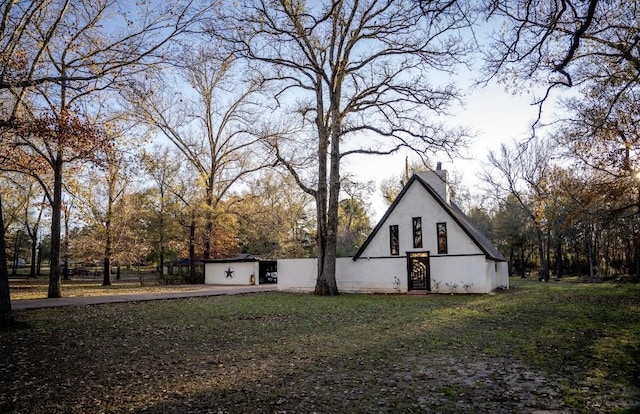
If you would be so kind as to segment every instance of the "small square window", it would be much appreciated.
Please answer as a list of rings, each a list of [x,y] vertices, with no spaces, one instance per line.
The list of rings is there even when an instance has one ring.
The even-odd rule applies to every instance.
[[[399,255],[399,230],[398,225],[390,225],[389,227],[390,245],[390,254],[393,255]]]
[[[447,254],[448,250],[447,245],[447,234],[446,223],[437,223],[437,240],[438,254]]]

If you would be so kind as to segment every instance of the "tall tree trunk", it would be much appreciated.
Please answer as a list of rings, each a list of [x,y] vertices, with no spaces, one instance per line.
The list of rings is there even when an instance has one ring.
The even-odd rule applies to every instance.
[[[626,250],[625,258],[627,270],[627,273],[630,277],[633,273],[633,255],[631,239],[633,232],[630,233],[632,234],[628,234],[626,239],[625,240],[625,252]]]
[[[551,265],[551,233],[549,229],[547,229],[545,244],[545,250],[546,272],[546,280],[548,281],[550,277]]]
[[[589,228],[590,231],[588,235],[587,246],[587,257],[588,261],[589,275],[590,279],[594,279],[594,263],[593,265],[594,259],[593,261],[594,250],[593,246],[592,225],[590,225]]]
[[[205,222],[203,246],[203,259],[211,259],[211,240],[213,228],[212,222],[210,218],[210,213],[207,213],[206,221]]]
[[[564,268],[563,251],[563,247],[562,238],[559,234],[556,241],[556,276],[561,279],[564,275]]]
[[[196,262],[195,253],[195,234],[196,226],[195,213],[192,213],[192,217],[189,229],[190,230],[189,235],[189,260],[190,264],[189,267],[190,277],[193,282],[196,278],[196,271],[195,260]]]
[[[526,278],[525,259],[525,246],[523,242],[520,245],[520,268],[519,270],[521,279],[522,278]]]
[[[32,229],[28,228],[31,241],[31,262],[30,277],[35,278],[39,273],[40,269],[37,265],[38,257],[38,252],[39,248],[38,243],[38,238],[39,228],[41,221],[44,208],[44,204],[46,200],[46,195],[45,195],[40,206],[39,210],[38,217]]]
[[[608,278],[609,276],[610,271],[611,255],[611,241],[610,234],[607,234],[604,241],[604,254],[603,252],[604,260],[604,267],[605,268],[601,269],[601,273],[602,277]]]
[[[37,232],[32,236],[31,237],[31,256],[30,273],[30,277],[34,278],[36,277],[37,255],[37,251],[38,247],[37,242]]]
[[[65,280],[70,280],[70,275],[69,262],[67,257],[65,257],[64,261],[63,259],[62,272],[62,279]]]
[[[634,277],[632,278],[635,282],[640,281],[640,228],[636,231],[631,231],[634,236],[634,254],[635,258],[634,262],[635,266],[635,272],[633,273]],[[638,186],[638,192],[636,205],[637,209],[636,214],[637,214],[636,219],[632,228],[636,227],[638,221],[640,221],[640,186]]]
[[[340,164],[340,123],[338,111],[339,105],[340,89],[338,88],[333,92],[331,106],[331,132],[323,128],[319,134],[319,174],[318,203],[319,235],[318,244],[319,248],[318,263],[319,269],[314,294],[326,296],[335,295],[339,293],[336,280],[336,258],[338,215],[338,205],[340,186],[339,168]],[[330,156],[330,168],[327,176],[327,151],[330,145]],[[322,230],[322,236],[320,239],[320,230]]]
[[[575,257],[574,266],[574,274],[577,275],[580,273],[580,260],[582,248],[581,250],[580,245],[578,242],[574,242],[573,245]]]
[[[636,270],[634,279],[633,279],[635,282],[640,281],[640,243],[636,244]]]
[[[9,276],[7,264],[6,248],[5,235],[5,231],[2,208],[2,198],[0,194],[0,329],[8,329],[16,324],[12,311],[10,296],[9,284],[8,280]]]
[[[598,227],[594,233],[594,240],[592,254],[593,262],[593,273],[592,277],[596,277],[595,278],[600,280],[601,276],[600,260],[601,254],[601,241],[600,237],[602,229]]]
[[[111,279],[110,272],[111,274],[110,261],[110,252],[109,254],[105,253],[105,256],[103,260],[103,279],[102,286],[111,286]]]
[[[17,273],[17,269],[19,260],[20,240],[20,232],[16,232],[16,235],[14,241],[13,255],[12,262],[12,271],[11,273],[14,277]]]
[[[213,196],[213,183],[212,185],[213,178],[209,177],[208,186],[206,193],[206,202],[207,210],[205,214],[203,257],[205,259],[210,259],[212,256],[211,251],[212,249],[211,242],[213,234],[213,203],[214,205]],[[214,171],[214,167],[212,165],[212,171]]]
[[[538,252],[540,264],[539,276],[539,280],[549,281],[548,268],[548,262],[545,257],[544,235],[542,229],[538,228],[536,230],[537,236]]]
[[[62,159],[62,154],[58,152],[55,162],[54,169],[54,187],[52,205],[51,240],[51,247],[50,270],[48,292],[48,298],[61,298],[61,285],[60,281],[61,271],[60,261],[61,245],[61,218],[62,196],[62,174],[63,166]]]
[[[164,267],[165,245],[165,240],[164,206],[165,201],[164,198],[164,189],[161,188],[160,192],[161,196],[160,209],[159,232],[159,264],[158,262],[159,270],[159,276],[161,279],[164,275]]]
[[[108,217],[105,223],[105,246],[103,264],[103,279],[102,286],[111,286],[111,280],[110,261],[112,252],[112,248],[111,221]],[[107,216],[110,217],[110,206],[108,209]]]
[[[314,294],[319,295],[329,295],[331,291],[328,270],[324,268],[332,262],[325,257],[328,253],[327,238],[327,205],[328,201],[327,168],[327,160],[329,144],[329,135],[323,118],[324,114],[324,103],[322,95],[322,79],[318,75],[316,93],[317,107],[316,123],[318,134],[318,184],[315,197],[317,216],[317,238],[316,242],[317,256],[317,276]]]
[[[337,295],[338,291],[335,277],[336,265],[336,240],[335,228],[332,235],[331,225],[326,206],[326,197],[324,202],[319,202],[318,213],[318,233],[317,242],[318,264],[318,274],[314,294],[322,296]]]
[[[69,223],[70,217],[69,213],[70,209],[65,207],[64,224],[65,235],[64,238],[64,245],[62,250],[63,254],[63,261],[62,276],[63,280],[70,280],[69,263]]]
[[[43,247],[41,242],[38,246],[37,264],[36,275],[40,275],[41,274],[42,258],[42,249]]]

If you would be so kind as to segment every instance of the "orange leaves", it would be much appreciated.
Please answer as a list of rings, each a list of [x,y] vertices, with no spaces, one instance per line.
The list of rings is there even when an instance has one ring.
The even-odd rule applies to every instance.
[[[51,171],[55,164],[66,163],[81,159],[95,158],[96,154],[103,152],[110,147],[110,141],[107,134],[102,129],[92,125],[81,115],[69,109],[64,109],[56,112],[48,112],[35,119],[24,119],[13,122],[10,129],[4,131],[4,135],[0,145],[0,159],[2,163],[2,169],[20,171],[33,175],[44,175]]]
[[[44,175],[50,168],[48,162],[44,159],[36,154],[23,148],[18,147],[13,150],[6,152],[6,158],[3,158],[4,169],[25,172],[34,175]]]
[[[93,151],[102,145],[103,138],[101,132],[96,128],[88,124],[75,113],[68,109],[63,109],[57,114],[49,113],[29,123],[26,127],[25,131],[29,136],[42,138],[51,144],[55,144],[61,149],[66,149],[76,153],[83,152]]]

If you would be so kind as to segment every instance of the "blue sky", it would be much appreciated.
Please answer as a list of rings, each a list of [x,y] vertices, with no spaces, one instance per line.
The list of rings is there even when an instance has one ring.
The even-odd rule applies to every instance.
[[[462,176],[464,185],[473,193],[479,191],[482,184],[479,176],[491,150],[497,151],[501,144],[529,137],[531,124],[537,117],[538,107],[530,104],[534,96],[524,93],[515,95],[505,90],[504,86],[493,83],[486,87],[479,88],[465,97],[465,108],[455,108],[454,114],[448,122],[461,125],[476,131],[476,137],[466,151],[465,159],[459,158],[451,160],[445,155],[433,158],[433,162],[441,161],[444,169]],[[352,173],[362,181],[372,180],[376,182],[376,191],[371,200],[371,213],[374,223],[384,214],[386,207],[378,187],[382,180],[401,173],[404,168],[405,154],[381,157],[357,156],[348,159],[343,171]],[[545,107],[544,115],[552,112],[553,103],[549,102]]]

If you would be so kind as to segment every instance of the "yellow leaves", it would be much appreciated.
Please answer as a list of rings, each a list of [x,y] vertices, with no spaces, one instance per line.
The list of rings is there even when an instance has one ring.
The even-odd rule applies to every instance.
[[[42,175],[49,171],[50,167],[48,162],[37,154],[32,151],[29,147],[10,145],[6,145],[4,146],[0,146],[0,160],[4,169],[10,169],[29,173],[30,174]]]

